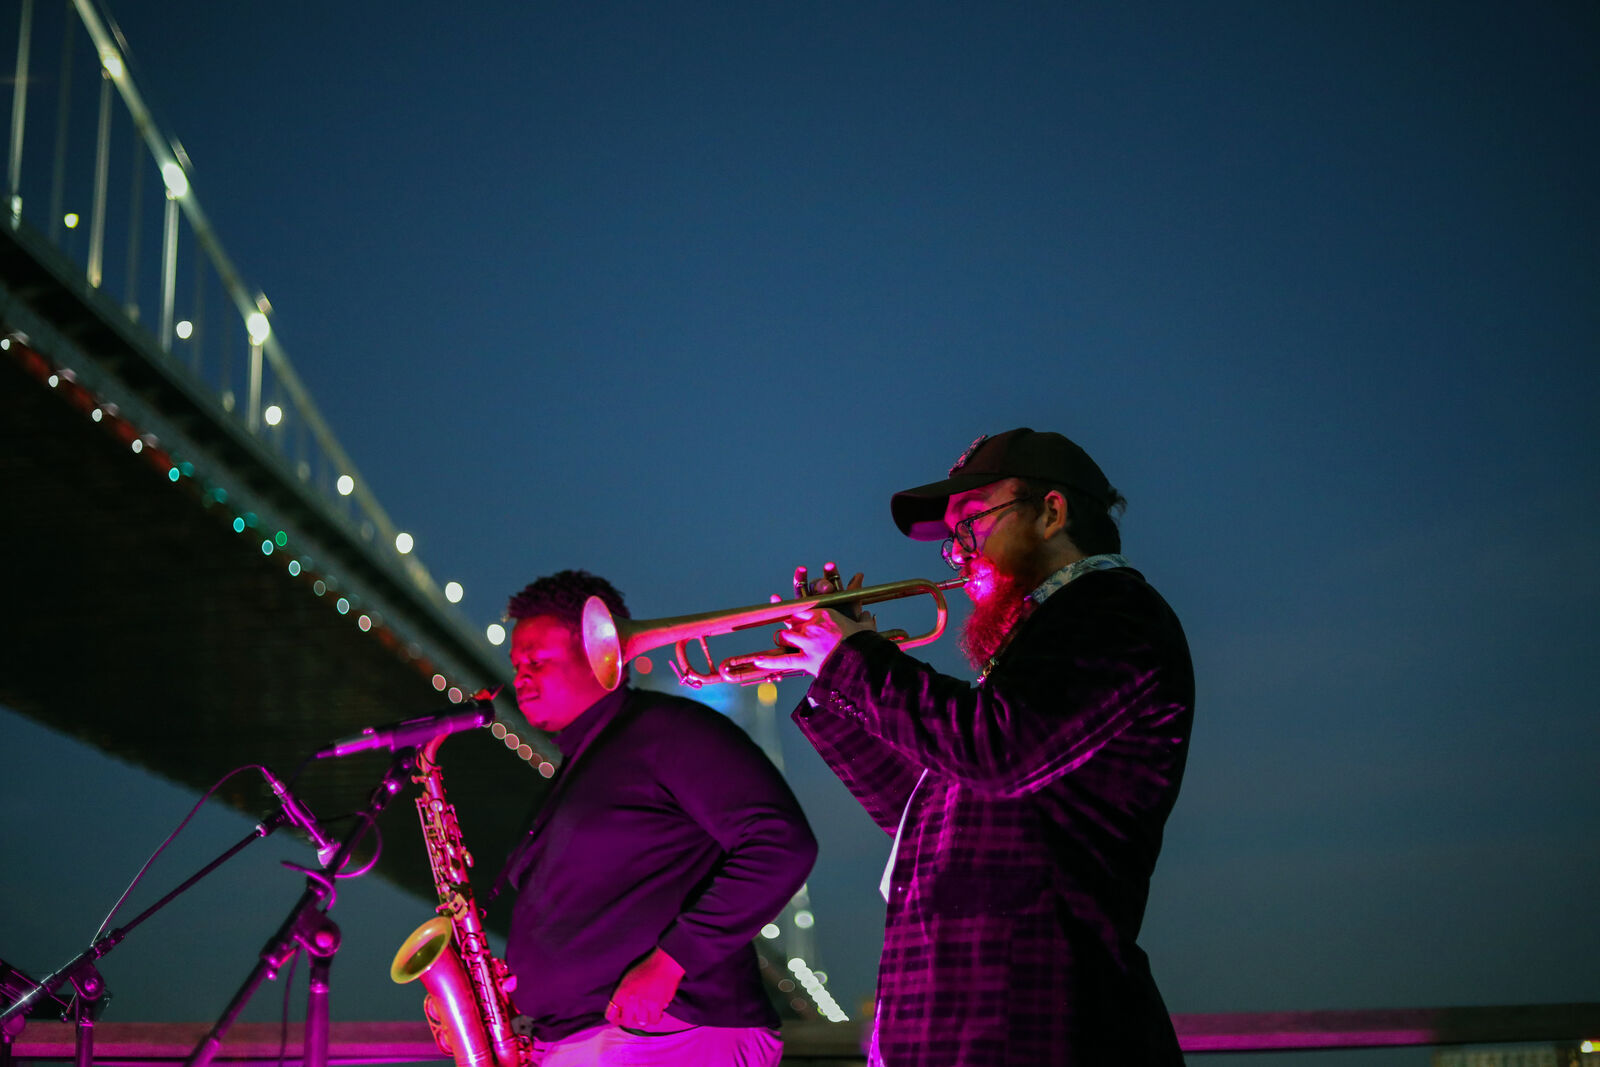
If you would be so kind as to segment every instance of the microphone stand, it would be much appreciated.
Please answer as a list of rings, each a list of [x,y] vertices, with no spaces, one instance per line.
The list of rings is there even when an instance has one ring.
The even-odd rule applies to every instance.
[[[99,938],[65,965],[35,984],[33,988],[0,1011],[0,1024],[24,1014],[43,997],[62,1007],[62,1021],[72,1020],[76,1025],[75,1067],[90,1067],[93,1059],[93,1030],[96,1012],[111,998],[105,991],[103,978],[93,964],[112,950],[134,929],[254,841],[267,836],[290,821],[287,813],[281,809],[266,816],[249,834],[127,923]],[[69,980],[75,989],[72,1001],[64,1006],[55,991]],[[9,1037],[5,1047],[9,1051]]]
[[[310,962],[303,1054],[303,1067],[327,1067],[329,1028],[329,976],[332,959],[340,944],[340,929],[325,915],[333,894],[333,873],[341,869],[362,833],[351,835],[321,872],[308,873],[306,888],[283,923],[261,949],[259,960],[210,1031],[198,1043],[185,1061],[185,1067],[207,1067],[220,1049],[224,1037],[262,983],[276,977],[279,970],[303,947]],[[367,800],[359,825],[371,828],[390,800],[405,787],[417,755],[414,747],[400,750]]]

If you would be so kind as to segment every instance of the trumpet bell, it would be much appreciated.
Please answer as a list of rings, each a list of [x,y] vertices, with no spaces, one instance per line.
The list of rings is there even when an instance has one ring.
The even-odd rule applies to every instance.
[[[614,690],[620,682],[623,663],[622,643],[615,620],[609,608],[599,596],[592,596],[586,601],[581,618],[581,634],[588,662],[597,680],[609,691]]]

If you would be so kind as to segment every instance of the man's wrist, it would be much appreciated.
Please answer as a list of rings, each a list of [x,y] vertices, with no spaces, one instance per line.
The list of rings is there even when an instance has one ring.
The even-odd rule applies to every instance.
[[[875,629],[864,627],[853,631],[840,639],[823,659],[819,665],[816,677],[818,681],[832,669],[837,667],[842,648],[851,644],[862,634],[870,634],[881,637]]]
[[[671,974],[677,979],[681,979],[685,973],[684,968],[663,948],[657,946],[653,951],[653,965],[661,968]]]

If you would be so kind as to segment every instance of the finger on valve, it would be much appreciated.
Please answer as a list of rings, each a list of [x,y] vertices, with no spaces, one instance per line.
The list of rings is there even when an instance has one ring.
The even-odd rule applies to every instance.
[[[847,584],[842,579],[836,563],[829,561],[824,566],[824,577],[816,583],[817,592],[831,592],[862,588],[864,572],[856,572]],[[837,610],[857,621],[862,621],[867,617],[863,610],[863,606],[858,602],[846,602],[833,605]]]
[[[841,590],[843,586],[836,563],[829,561],[824,564],[823,571],[823,579],[821,590],[829,592]]]

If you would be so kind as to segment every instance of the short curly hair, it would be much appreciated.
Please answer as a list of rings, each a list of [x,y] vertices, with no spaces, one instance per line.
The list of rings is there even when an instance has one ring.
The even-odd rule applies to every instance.
[[[568,569],[540,578],[510,597],[506,611],[507,620],[517,620],[545,616],[555,617],[576,631],[580,624],[584,605],[591,596],[599,596],[617,619],[631,617],[620,592],[606,580],[586,571]]]

